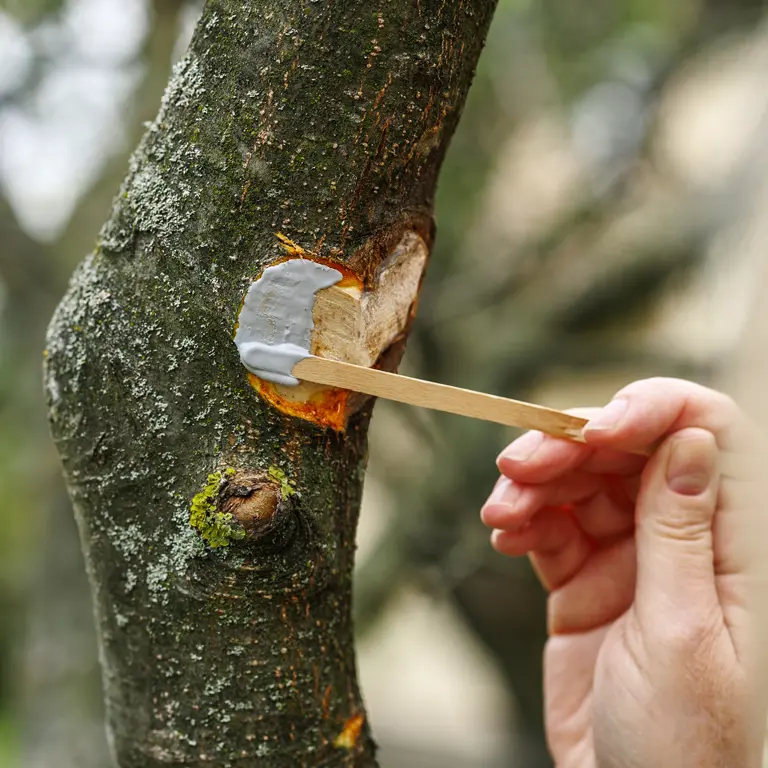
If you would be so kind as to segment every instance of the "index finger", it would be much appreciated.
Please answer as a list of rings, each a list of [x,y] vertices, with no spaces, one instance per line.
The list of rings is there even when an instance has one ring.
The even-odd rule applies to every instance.
[[[497,465],[501,473],[518,482],[539,484],[552,481],[576,469],[597,474],[613,474],[626,475],[641,471],[648,458],[616,450],[609,447],[597,449],[585,443],[570,441],[545,435],[540,432],[532,431],[524,434],[502,451],[497,460]],[[567,413],[591,419],[600,413],[600,408],[576,408]]]
[[[608,405],[584,427],[583,436],[588,445],[596,447],[608,447],[628,451],[642,451],[653,447],[669,433],[692,427],[699,427],[712,433],[721,449],[732,449],[747,436],[747,428],[743,415],[733,400],[724,394],[692,382],[676,379],[659,377],[636,381],[619,391]]]

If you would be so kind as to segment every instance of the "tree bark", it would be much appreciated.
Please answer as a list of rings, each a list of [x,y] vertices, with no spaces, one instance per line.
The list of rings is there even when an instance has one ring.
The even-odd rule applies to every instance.
[[[67,277],[93,240],[109,209],[111,197],[123,178],[129,153],[156,114],[171,67],[173,49],[178,37],[183,0],[153,0],[151,26],[135,64],[144,70],[126,111],[131,147],[122,147],[106,161],[98,180],[83,194],[63,234],[52,244],[40,244],[25,236],[4,201],[0,198],[0,280],[6,285],[8,297],[4,310],[6,351],[6,370],[15,372],[10,395],[15,407],[1,414],[0,430],[8,440],[25,442],[27,454],[35,457],[33,467],[12,470],[9,478],[0,473],[0,486],[7,482],[36,496],[23,498],[36,512],[23,523],[30,529],[24,543],[35,542],[29,573],[15,597],[15,616],[24,615],[24,626],[13,644],[15,667],[12,707],[17,713],[19,737],[19,762],[27,768],[104,768],[111,763],[104,731],[104,709],[89,589],[82,563],[80,544],[55,453],[50,444],[39,385],[40,351],[49,317],[66,286]]]
[[[187,55],[177,67],[158,115],[132,159],[130,171],[94,252],[80,265],[50,326],[45,363],[50,420],[76,513],[95,602],[112,748],[120,768],[174,765],[223,766],[375,765],[375,750],[356,682],[350,608],[355,528],[364,471],[370,402],[357,411],[341,431],[287,416],[257,397],[231,341],[240,304],[251,280],[281,255],[278,231],[313,254],[348,266],[370,289],[377,269],[409,234],[432,243],[432,205],[437,173],[461,110],[496,0],[413,0],[318,2],[311,0],[208,0]],[[224,520],[228,546],[210,547],[190,525],[190,513]],[[402,337],[382,357],[380,364],[395,367],[404,346]]]

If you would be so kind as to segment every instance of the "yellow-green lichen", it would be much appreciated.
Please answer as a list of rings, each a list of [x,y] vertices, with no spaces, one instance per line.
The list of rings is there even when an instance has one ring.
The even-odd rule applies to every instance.
[[[198,531],[200,535],[212,548],[216,548],[229,545],[231,540],[239,540],[244,538],[246,534],[244,530],[235,523],[232,514],[219,511],[217,505],[218,495],[223,473],[216,472],[208,475],[206,484],[201,492],[196,495],[192,500],[190,508],[190,525]],[[228,468],[223,474],[226,479],[236,474],[234,468]]]
[[[282,500],[286,500],[297,493],[293,482],[288,479],[284,471],[274,466],[270,466],[268,470],[268,475],[280,485]]]

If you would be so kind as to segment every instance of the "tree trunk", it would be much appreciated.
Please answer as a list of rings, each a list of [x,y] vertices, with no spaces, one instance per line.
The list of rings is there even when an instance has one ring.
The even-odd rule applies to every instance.
[[[356,681],[350,607],[355,528],[363,476],[370,403],[346,402],[342,428],[321,427],[333,398],[299,418],[288,416],[280,397],[260,398],[239,360],[232,338],[243,295],[263,268],[283,257],[281,241],[293,254],[343,264],[370,294],[376,291],[378,269],[415,240],[432,243],[432,200],[439,166],[458,119],[496,0],[413,0],[317,2],[312,0],[208,1],[187,55],[176,69],[159,115],[143,139],[94,253],[80,266],[50,326],[46,355],[46,384],[53,432],[73,500],[95,601],[112,746],[120,767],[250,765],[375,766],[374,749]],[[403,349],[405,332],[381,356],[380,365],[394,367]],[[215,533],[189,524],[207,519]]]

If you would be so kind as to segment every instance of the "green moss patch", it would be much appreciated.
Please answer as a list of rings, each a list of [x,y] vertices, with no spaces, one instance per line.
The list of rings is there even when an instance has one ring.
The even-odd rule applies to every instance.
[[[231,513],[225,513],[218,510],[219,489],[222,479],[232,477],[235,473],[235,469],[229,468],[223,473],[217,472],[208,475],[206,484],[201,492],[196,495],[192,500],[190,508],[190,525],[197,530],[202,538],[213,548],[228,546],[232,540],[242,540],[246,534],[245,530],[236,523]]]
[[[286,500],[297,493],[293,483],[287,477],[284,471],[274,466],[270,466],[268,470],[268,475],[280,485],[281,495],[283,500]]]

